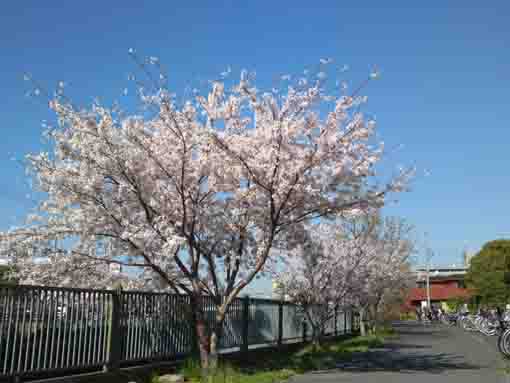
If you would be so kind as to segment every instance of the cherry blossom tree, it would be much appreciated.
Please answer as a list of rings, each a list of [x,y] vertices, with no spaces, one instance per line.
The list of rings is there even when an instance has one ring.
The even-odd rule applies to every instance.
[[[379,243],[374,236],[376,217],[369,215],[344,220],[326,221],[310,225],[307,229],[308,234],[302,246],[294,249],[293,253],[287,260],[285,269],[276,275],[280,287],[289,300],[299,305],[312,329],[312,340],[315,345],[319,345],[328,325],[339,308],[345,308],[348,297],[359,289],[361,284],[365,283],[367,265],[377,256]]]
[[[287,261],[287,267],[276,276],[282,290],[289,299],[300,306],[308,322],[312,326],[314,343],[319,344],[329,322],[333,319],[335,311],[339,308],[346,308],[353,305],[360,316],[361,333],[365,335],[367,318],[369,313],[374,327],[377,322],[377,317],[385,295],[395,294],[409,284],[410,270],[408,266],[408,260],[413,250],[413,245],[409,236],[411,228],[400,219],[389,217],[381,219],[377,212],[368,215],[310,225],[303,246],[295,249]]]
[[[364,272],[366,278],[359,288],[353,291],[351,299],[360,316],[360,331],[363,336],[366,332],[366,325],[367,321],[375,328],[383,299],[386,294],[407,288],[412,278],[409,264],[409,260],[414,251],[414,242],[411,236],[413,228],[403,220],[395,217],[386,217],[379,222],[377,235],[378,239],[377,257],[366,263]]]
[[[213,80],[207,95],[195,92],[186,100],[179,103],[163,83],[149,74],[148,85],[138,89],[143,108],[141,113],[129,114],[96,102],[90,108],[78,108],[59,93],[49,103],[59,123],[45,132],[53,150],[27,156],[28,166],[38,188],[45,196],[31,222],[1,235],[4,249],[23,248],[22,255],[41,251],[52,256],[48,267],[23,259],[23,281],[53,283],[48,274],[58,274],[64,279],[70,276],[77,285],[86,284],[91,270],[109,280],[111,263],[143,269],[139,281],[191,296],[203,369],[216,368],[218,339],[229,305],[257,276],[269,271],[279,260],[279,249],[292,249],[300,235],[299,226],[316,218],[356,213],[364,209],[381,207],[387,193],[402,190],[410,174],[404,171],[385,184],[376,183],[375,166],[383,154],[382,146],[374,142],[375,120],[365,118],[361,108],[366,101],[361,87],[351,92],[330,91],[325,84],[324,73],[289,81],[277,91],[263,92],[256,88],[252,77],[243,71],[239,80],[231,86],[224,80]],[[200,301],[204,295],[212,296],[217,310],[214,323],[207,323]],[[149,58],[141,64],[144,73],[150,65],[160,67],[157,58]]]

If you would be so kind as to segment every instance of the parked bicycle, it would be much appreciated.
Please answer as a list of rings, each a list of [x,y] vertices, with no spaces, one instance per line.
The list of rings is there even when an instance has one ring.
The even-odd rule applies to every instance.
[[[500,352],[510,358],[510,306],[507,306],[505,311],[498,309],[489,310],[479,309],[476,313],[472,314],[466,311],[452,314],[449,314],[452,322],[455,316],[455,322],[458,326],[466,331],[475,332],[479,332],[487,336],[498,336],[498,347]],[[448,324],[448,318],[443,317],[441,321],[443,323]]]

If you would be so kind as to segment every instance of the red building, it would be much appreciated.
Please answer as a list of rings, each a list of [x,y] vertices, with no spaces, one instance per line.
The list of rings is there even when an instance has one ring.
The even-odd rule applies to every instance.
[[[464,279],[467,269],[455,267],[444,267],[442,268],[434,268],[429,270],[430,298],[432,304],[438,304],[444,306],[446,302],[455,299],[464,299],[468,300],[471,296],[470,291],[465,286]],[[410,290],[406,303],[406,310],[413,310],[418,306],[422,307],[427,305],[427,294],[426,283],[427,271],[424,269],[419,269],[415,271],[416,277],[416,286]]]

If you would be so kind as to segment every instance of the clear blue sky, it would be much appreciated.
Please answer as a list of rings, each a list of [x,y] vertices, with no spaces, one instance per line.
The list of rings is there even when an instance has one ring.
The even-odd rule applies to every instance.
[[[405,145],[394,157],[398,163],[416,165],[420,170],[429,169],[431,176],[416,178],[411,193],[400,196],[398,204],[386,208],[386,213],[404,216],[415,225],[419,233],[427,232],[438,264],[459,263],[461,251],[465,245],[475,251],[486,241],[510,234],[510,186],[508,145],[510,141],[509,93],[510,89],[510,2],[495,1],[485,8],[480,1],[379,2],[302,1],[181,1],[121,2],[89,0],[74,2],[6,1],[0,15],[0,112],[3,136],[0,142],[2,173],[0,180],[0,230],[19,223],[33,205],[25,196],[29,191],[22,168],[10,158],[41,150],[41,121],[50,117],[46,108],[25,97],[26,86],[21,73],[28,71],[51,89],[60,80],[68,82],[70,95],[80,102],[89,102],[96,96],[108,102],[121,98],[121,91],[127,85],[126,76],[135,69],[127,54],[128,48],[133,47],[144,54],[158,56],[169,68],[171,82],[177,90],[198,77],[212,77],[227,67],[255,69],[259,79],[269,84],[275,75],[300,72],[305,66],[316,64],[321,57],[333,57],[337,64],[347,64],[353,69],[351,79],[356,83],[375,63],[383,71],[382,79],[372,85],[368,92],[370,99],[367,109],[377,116],[381,136],[388,146]]]

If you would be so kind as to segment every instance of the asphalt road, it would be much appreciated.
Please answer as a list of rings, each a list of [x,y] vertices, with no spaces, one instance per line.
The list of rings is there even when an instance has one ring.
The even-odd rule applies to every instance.
[[[498,353],[495,339],[490,339],[476,333],[467,333],[457,327],[449,328],[437,325],[425,325],[414,322],[404,322],[394,324],[399,336],[388,341],[383,348],[364,353],[355,354],[352,360],[339,364],[337,369],[299,376],[290,381],[296,383],[368,382],[385,383],[438,383],[442,382],[457,383],[510,383],[510,375],[505,374],[504,370],[507,364]]]

